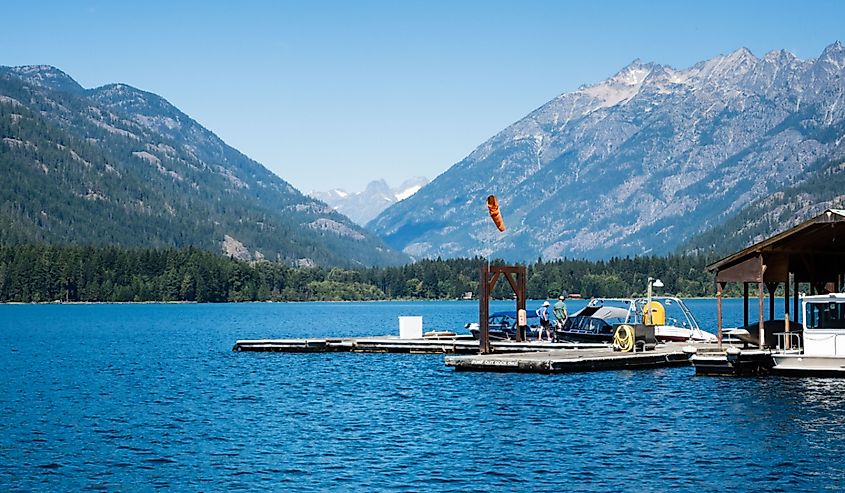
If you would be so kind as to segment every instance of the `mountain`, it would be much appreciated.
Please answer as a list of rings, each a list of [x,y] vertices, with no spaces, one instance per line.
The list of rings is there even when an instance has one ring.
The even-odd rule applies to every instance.
[[[230,146],[161,97],[121,83],[86,90],[61,70],[47,66],[0,67],[0,196],[0,244],[39,242],[161,247],[190,245],[247,259],[267,257],[304,265],[362,266],[404,263],[407,257],[390,249],[381,240],[320,202],[305,196],[279,177]]]
[[[744,48],[680,69],[636,60],[607,80],[560,95],[488,140],[411,198],[390,207],[368,225],[390,245],[415,257],[491,255],[520,260],[567,257],[601,258],[642,254],[662,254],[676,250],[690,237],[721,226],[751,202],[799,184],[825,165],[845,156],[845,83],[845,48],[838,42],[827,47],[818,59],[803,60],[786,51],[772,51],[760,59]],[[485,196],[496,193],[508,230],[499,235],[486,215]]]
[[[383,179],[370,182],[362,192],[352,193],[342,189],[333,189],[325,192],[315,191],[310,193],[311,196],[321,200],[337,211],[347,216],[358,224],[363,226],[392,204],[405,199],[414,194],[427,184],[428,180],[424,177],[414,177],[403,182],[399,187],[391,188]]]
[[[754,201],[730,216],[721,225],[706,230],[692,237],[681,246],[678,253],[692,254],[713,252],[720,257],[724,257],[801,223],[828,209],[845,209],[845,159],[839,159],[825,164],[799,183]]]

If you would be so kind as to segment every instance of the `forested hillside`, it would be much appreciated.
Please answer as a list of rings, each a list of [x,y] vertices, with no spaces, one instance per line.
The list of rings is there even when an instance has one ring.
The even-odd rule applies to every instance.
[[[0,67],[0,245],[36,242],[151,247],[196,247],[213,252],[224,252],[245,259],[267,258],[300,265],[334,265],[347,267],[400,264],[408,258],[388,248],[381,240],[322,203],[305,196],[283,180],[228,145],[160,97],[119,83],[86,91],[55,67]]]
[[[679,250],[679,254],[690,253],[710,252],[717,256],[726,256],[771,236],[794,226],[831,208],[845,209],[845,160],[835,160],[826,164],[815,170],[801,183],[755,201],[729,217],[723,225],[713,228],[692,238]]]
[[[458,299],[468,292],[477,293],[481,259],[427,260],[399,267],[356,269],[328,268],[296,268],[283,263],[266,261],[245,262],[196,249],[129,249],[70,246],[28,245],[0,248],[0,302],[50,302],[54,301],[109,302],[180,301],[206,302],[416,299]],[[660,277],[666,285],[664,292],[686,296],[705,296],[714,294],[712,276],[704,272],[705,257],[643,257],[613,259],[609,261],[560,260],[553,262],[537,262],[527,266],[527,295],[534,299],[555,298],[563,292],[580,293],[583,297],[643,295],[648,275]],[[499,282],[494,297],[511,298],[512,294],[506,282]]]

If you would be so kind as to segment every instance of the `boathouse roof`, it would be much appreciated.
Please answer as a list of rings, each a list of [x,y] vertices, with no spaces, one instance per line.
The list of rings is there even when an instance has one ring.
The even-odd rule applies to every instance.
[[[707,270],[716,273],[716,282],[785,282],[791,273],[802,282],[825,282],[836,281],[836,276],[845,272],[845,209],[828,209],[819,215],[713,263],[707,266]]]

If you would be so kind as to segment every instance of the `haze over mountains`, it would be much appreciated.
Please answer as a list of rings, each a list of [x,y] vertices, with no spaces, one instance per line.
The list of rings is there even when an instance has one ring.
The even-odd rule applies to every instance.
[[[838,42],[827,47],[817,59],[802,60],[785,50],[771,52],[759,59],[745,48],[681,69],[636,60],[607,80],[559,96],[488,140],[413,196],[388,208],[368,225],[392,246],[416,257],[489,255],[521,260],[564,257],[606,258],[612,256],[668,253],[684,247],[694,250],[716,247],[721,228],[731,219],[737,244],[785,226],[769,219],[753,233],[732,217],[751,216],[744,208],[767,198],[769,208],[795,211],[785,218],[796,221],[819,212],[818,208],[843,203],[843,189],[807,185],[841,181],[845,146],[845,48]],[[489,194],[497,194],[508,230],[500,235],[488,219],[484,199]]]
[[[324,204],[306,196],[256,162],[231,147],[161,97],[121,83],[86,90],[59,69],[47,66],[0,67],[0,194],[0,244],[39,242],[158,247],[190,245],[247,259],[268,258],[303,265],[367,266],[404,263],[407,257],[388,248],[381,240]]]
[[[392,204],[410,197],[429,182],[426,177],[413,177],[405,181],[397,187],[391,188],[383,179],[370,182],[362,192],[351,192],[338,188],[327,191],[312,191],[310,195],[326,203],[332,208],[345,215],[361,226],[365,225]]]

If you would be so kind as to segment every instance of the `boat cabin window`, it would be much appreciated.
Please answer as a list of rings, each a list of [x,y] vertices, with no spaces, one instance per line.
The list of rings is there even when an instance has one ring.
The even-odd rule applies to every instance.
[[[806,327],[809,329],[845,329],[845,303],[827,302],[820,302],[816,303],[807,303],[807,320]]]

